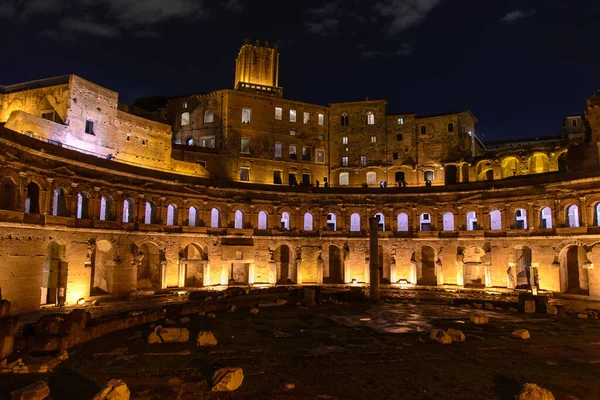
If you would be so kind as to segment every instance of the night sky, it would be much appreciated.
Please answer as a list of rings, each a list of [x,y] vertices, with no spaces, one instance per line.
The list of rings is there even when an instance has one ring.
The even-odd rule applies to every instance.
[[[478,117],[477,134],[485,141],[557,135],[564,116],[584,112],[586,98],[600,88],[600,0],[540,1],[494,0],[413,0],[275,1],[229,0],[217,1],[175,0],[0,0],[0,29],[3,38],[0,83],[7,84],[73,73],[120,93],[120,101],[131,104],[136,97],[201,93],[233,86],[235,59],[244,37],[278,43],[281,53],[280,82],[286,98],[320,104],[368,99],[389,99],[389,113],[414,112],[423,115],[469,109]]]

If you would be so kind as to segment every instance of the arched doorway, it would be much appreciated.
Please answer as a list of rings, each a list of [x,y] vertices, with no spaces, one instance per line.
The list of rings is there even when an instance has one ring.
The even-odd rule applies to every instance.
[[[572,245],[563,251],[560,258],[561,272],[561,290],[570,294],[589,295],[589,282],[588,269],[589,263],[585,249],[581,246],[577,245]]]
[[[90,296],[110,294],[112,291],[114,265],[112,244],[105,240],[100,240],[96,242],[91,259],[91,273]]]
[[[416,252],[417,264],[417,284],[420,285],[433,286],[437,285],[437,276],[435,266],[435,252],[433,248],[429,246],[423,246],[420,250]]]
[[[520,246],[515,249],[516,282],[515,281],[516,288],[525,289],[529,289],[532,285],[537,287],[537,280],[535,274],[535,269],[531,268],[532,258],[532,254],[531,249],[525,246]]]
[[[295,268],[294,261],[292,255],[291,249],[286,245],[280,245],[275,251],[273,257],[275,262],[276,268],[276,284],[291,284],[296,281],[295,276]]]
[[[445,184],[447,185],[456,184],[457,182],[457,178],[458,170],[456,166],[457,165],[447,165],[444,167],[445,171]]]
[[[343,283],[344,278],[343,263],[343,258],[342,253],[339,247],[331,244],[328,248],[328,261],[327,268],[323,272],[323,283],[330,284],[336,284]]]
[[[469,247],[463,251],[463,281],[464,287],[477,288],[481,288],[485,287],[486,280],[485,277],[485,251],[479,247]]]
[[[16,210],[18,202],[18,191],[16,186],[12,178],[8,177],[3,177],[0,185],[0,209],[9,210]]]
[[[138,289],[161,289],[162,267],[161,262],[164,257],[161,257],[161,252],[155,244],[151,243],[145,243],[140,247],[140,251],[143,255],[137,271],[137,285]]]
[[[38,214],[40,213],[40,206],[39,197],[40,189],[38,185],[34,182],[30,182],[27,186],[27,195],[25,205],[25,213]]]
[[[60,305],[64,305],[66,290],[66,282],[67,264],[65,260],[65,246],[52,241],[48,247],[47,256],[43,264],[42,273],[41,293],[40,302],[41,305],[49,304]]]
[[[192,243],[186,246],[180,253],[180,273],[182,274],[183,286],[188,287],[200,287],[204,285],[204,279],[205,269],[207,262],[207,254],[200,245]]]

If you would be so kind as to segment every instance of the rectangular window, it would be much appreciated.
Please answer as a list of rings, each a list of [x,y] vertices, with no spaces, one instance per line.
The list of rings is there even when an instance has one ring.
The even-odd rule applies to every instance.
[[[200,147],[209,148],[215,148],[215,136],[202,136],[199,141],[199,145]]]
[[[290,130],[290,135],[292,136],[296,136],[296,130]]]
[[[577,120],[572,120],[572,126],[575,127],[577,126]]]
[[[208,109],[204,111],[204,123],[210,123],[214,122],[214,112],[212,109]]]
[[[242,138],[241,141],[241,152],[244,153],[250,153],[250,139]]]
[[[274,157],[277,158],[281,158],[282,156],[282,152],[283,144],[279,143],[275,143]]]
[[[316,162],[319,163],[323,163],[325,162],[324,157],[324,151],[322,150],[317,150],[316,153]]]
[[[302,160],[306,161],[310,161],[311,159],[311,148],[309,147],[303,147],[302,158]]]
[[[41,114],[41,118],[44,119],[55,122],[55,112],[53,111],[49,111],[45,112],[42,112]]]
[[[297,159],[297,149],[296,145],[290,145],[289,148],[289,158],[295,160]]]
[[[323,126],[324,124],[324,114],[318,114],[318,125]]]
[[[240,180],[243,181],[249,181],[249,169],[247,168],[241,168],[240,171]]]
[[[304,112],[303,115],[303,123],[306,124],[310,124],[310,113],[306,112]]]
[[[348,165],[348,158],[347,156],[343,156],[342,159],[342,166],[347,167]]]
[[[310,174],[303,173],[302,176],[302,184],[307,186],[310,185],[311,181],[310,178]]]
[[[282,108],[280,107],[275,107],[275,119],[278,120],[282,120]]]
[[[204,168],[206,168],[206,161],[197,160],[196,163],[197,163],[203,167]]]
[[[252,109],[250,108],[242,108],[242,123],[250,123],[251,119]]]
[[[375,136],[371,136],[371,143],[374,144],[377,142],[377,137]]]
[[[431,183],[434,179],[434,172],[432,171],[424,171],[424,177],[425,181],[431,181]]]
[[[397,123],[399,124],[397,125],[402,125],[403,123],[403,118],[398,118]]]
[[[343,137],[342,139],[342,143],[344,144],[348,144],[348,137]]]
[[[281,171],[277,170],[274,171],[273,179],[273,183],[276,184],[281,185],[282,183],[282,176]]]
[[[86,120],[85,129],[85,133],[88,134],[94,135],[94,131],[93,126],[94,125],[92,121]]]
[[[324,140],[324,136],[323,134],[319,134],[318,136],[317,134],[317,139],[320,140]]]
[[[288,177],[288,181],[290,186],[297,186],[297,184],[296,175],[293,173],[289,173]]]
[[[183,102],[182,104],[182,108],[184,108],[184,109],[188,107],[188,103],[187,102]]]
[[[398,153],[396,152],[397,153],[393,153],[393,158],[394,160],[398,160]]]
[[[296,110],[294,110],[290,109],[290,122],[296,122]]]
[[[361,163],[362,166],[366,166],[367,164],[367,158],[366,156],[362,156],[360,157]]]

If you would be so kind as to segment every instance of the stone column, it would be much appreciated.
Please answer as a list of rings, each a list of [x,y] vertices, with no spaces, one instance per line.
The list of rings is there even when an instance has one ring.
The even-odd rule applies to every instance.
[[[370,238],[369,270],[370,282],[370,298],[371,302],[376,302],[380,300],[379,270],[378,243],[378,219],[373,217],[369,218]]]

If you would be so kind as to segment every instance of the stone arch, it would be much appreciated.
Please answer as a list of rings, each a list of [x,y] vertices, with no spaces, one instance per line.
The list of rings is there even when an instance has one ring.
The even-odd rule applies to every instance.
[[[444,169],[445,185],[452,185],[457,183],[458,181],[458,169],[456,165],[452,164],[448,164],[444,166]]]
[[[110,221],[114,220],[115,213],[114,210],[114,204],[113,197],[107,194],[105,194],[100,197],[99,219],[103,221]]]
[[[314,229],[314,218],[312,213],[309,212],[305,212],[303,218],[303,230],[306,231],[313,231]]]
[[[491,210],[489,214],[490,222],[490,230],[502,230],[503,228],[502,215],[502,211],[496,208],[492,210]]]
[[[135,219],[134,216],[134,205],[133,200],[129,198],[125,198],[124,200],[123,198],[122,219],[121,217],[122,222],[127,223],[133,223]]]
[[[344,251],[338,246],[334,244],[329,244],[327,247],[326,262],[323,269],[323,283],[328,284],[337,284],[344,283]]]
[[[113,291],[114,280],[113,282],[115,265],[113,244],[107,240],[97,240],[95,242],[93,251],[91,257],[91,269],[90,296],[111,294]]]
[[[589,289],[590,283],[589,271],[593,266],[587,255],[587,249],[578,241],[574,241],[570,243],[565,243],[558,256],[560,265],[560,282],[561,292],[582,295],[589,295]]]
[[[520,167],[520,162],[518,158],[513,156],[509,156],[502,159],[500,163],[501,169],[501,176],[503,179],[519,175]]]
[[[397,224],[397,231],[400,232],[406,232],[410,231],[410,226],[409,215],[406,211],[402,211],[397,214],[396,220]]]
[[[148,199],[145,203],[144,220],[144,224],[153,224],[157,223],[157,208],[155,203],[149,200]]]
[[[580,226],[580,215],[579,206],[576,204],[570,204],[565,207],[565,227],[576,228]]]
[[[528,164],[530,173],[532,174],[550,172],[550,164],[548,156],[546,154],[537,152],[530,156],[528,160]]]
[[[544,206],[540,208],[539,215],[540,223],[539,225],[540,229],[550,229],[553,227],[553,223],[552,210],[549,206]]]
[[[532,266],[532,252],[529,247],[520,245],[515,247],[513,250],[514,254],[514,263],[515,267],[514,280],[514,287],[520,289],[529,289],[533,286],[537,286],[537,275],[535,270]]]
[[[9,210],[17,210],[19,207],[19,192],[18,185],[19,179],[16,179],[9,174],[6,174],[6,170],[5,170],[0,181],[0,209]]]
[[[145,242],[139,247],[138,256],[139,261],[137,264],[137,288],[143,290],[155,290],[163,288],[164,271],[163,270],[166,263],[166,259],[163,251],[153,242]]]
[[[287,244],[278,245],[272,255],[275,266],[276,284],[292,284],[297,282],[297,272],[296,259],[293,247]]]
[[[238,229],[243,229],[245,226],[245,221],[246,215],[243,210],[242,210],[238,208],[238,209],[235,210],[234,215],[233,228]]]
[[[52,207],[52,216],[68,216],[67,199],[66,201],[67,193],[63,187],[58,187],[53,190]]]
[[[40,214],[40,186],[36,182],[32,181],[27,184],[26,188],[25,211],[26,213],[35,214]]]
[[[492,160],[483,160],[478,162],[476,166],[476,181],[489,181],[494,180],[494,164]]]
[[[180,277],[180,286],[189,287],[200,287],[204,285],[207,278],[208,254],[206,247],[194,242],[193,242],[186,245],[179,253]]]
[[[220,209],[216,207],[212,207],[210,211],[210,227],[213,228],[220,228],[222,223],[221,222],[221,211]]]
[[[76,217],[79,219],[90,219],[89,211],[90,201],[90,194],[84,191],[80,191],[77,195],[77,208]]]

